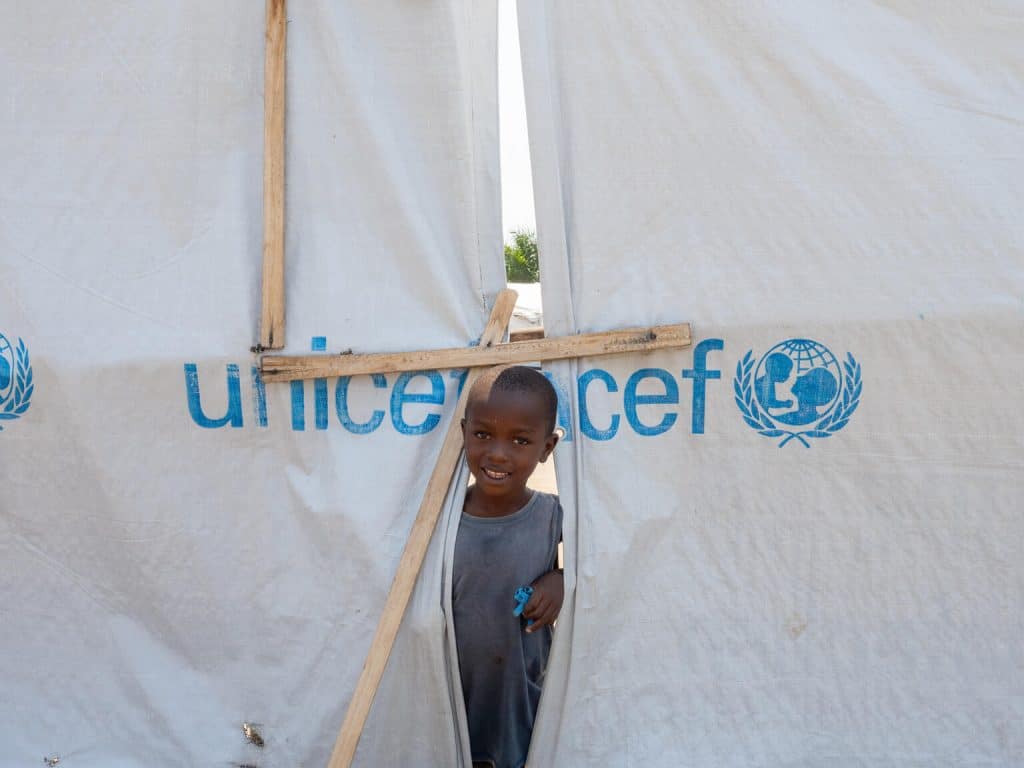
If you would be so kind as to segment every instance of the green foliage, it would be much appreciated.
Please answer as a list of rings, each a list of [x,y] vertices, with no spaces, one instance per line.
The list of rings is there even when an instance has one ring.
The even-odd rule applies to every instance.
[[[532,230],[521,229],[511,232],[513,242],[505,244],[504,249],[505,257],[506,275],[508,282],[534,283],[539,281],[539,266],[536,235]]]

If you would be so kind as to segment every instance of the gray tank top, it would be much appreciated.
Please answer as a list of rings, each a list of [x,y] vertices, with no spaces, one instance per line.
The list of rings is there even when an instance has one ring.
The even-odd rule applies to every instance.
[[[525,762],[553,635],[550,626],[529,634],[525,633],[526,621],[513,615],[516,588],[527,585],[556,566],[557,548],[562,529],[562,511],[557,496],[536,491],[528,503],[514,514],[498,518],[480,518],[463,513],[456,540],[453,570],[453,614],[460,673],[466,709],[473,761],[492,762],[496,768],[521,768]]]

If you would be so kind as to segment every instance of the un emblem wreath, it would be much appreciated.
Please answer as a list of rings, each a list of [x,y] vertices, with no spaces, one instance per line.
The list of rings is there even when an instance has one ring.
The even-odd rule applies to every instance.
[[[18,419],[29,409],[34,390],[33,373],[29,353],[22,339],[19,338],[17,349],[14,355],[10,355],[11,349],[8,340],[0,333],[0,386],[0,422]],[[10,367],[14,367],[12,384]],[[9,388],[8,392],[5,396],[2,391]],[[2,424],[0,424],[0,431],[4,430]]]
[[[793,430],[784,427],[792,425],[776,423],[780,416],[774,417],[759,403],[756,388],[761,385],[760,379],[754,379],[761,364],[753,357],[753,350],[749,350],[737,364],[734,382],[734,399],[745,422],[760,435],[770,438],[782,438],[778,445],[779,449],[795,439],[806,447],[810,447],[809,439],[827,438],[845,427],[858,406],[862,391],[861,366],[850,353],[842,364],[843,382],[841,394],[837,395],[824,415],[814,415],[807,424],[809,428]],[[797,342],[809,343],[824,349],[820,344],[806,340],[791,340],[776,347]],[[796,426],[805,426],[802,422],[795,421]],[[769,357],[771,349],[762,361]]]

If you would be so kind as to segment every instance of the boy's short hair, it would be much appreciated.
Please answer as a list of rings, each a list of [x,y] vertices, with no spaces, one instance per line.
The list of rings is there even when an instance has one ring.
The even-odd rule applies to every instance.
[[[546,428],[547,432],[553,433],[556,425],[558,404],[557,393],[551,381],[542,373],[536,369],[521,364],[491,369],[480,376],[471,388],[467,403],[467,410],[475,397],[485,391],[522,392],[538,396],[543,403]]]

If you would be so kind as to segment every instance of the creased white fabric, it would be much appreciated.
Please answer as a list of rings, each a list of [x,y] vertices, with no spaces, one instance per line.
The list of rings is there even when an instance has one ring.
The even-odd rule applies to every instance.
[[[0,379],[0,409],[25,398],[28,368],[18,369],[19,339],[28,353],[35,386],[23,415],[0,423],[0,765],[34,765],[46,754],[69,766],[324,765],[332,747],[454,403],[457,376],[397,377],[302,385],[260,384],[253,376],[261,270],[264,4],[249,2],[124,3],[41,0],[9,7],[0,34],[0,142],[5,156],[0,182],[0,334],[11,343]],[[498,184],[494,2],[358,3],[297,0],[288,4],[286,353],[353,350],[359,352],[466,345],[479,337],[493,296],[503,285]],[[459,757],[444,657],[440,555],[427,561],[433,593],[418,592],[389,669],[404,685],[385,680],[358,757],[359,765],[457,765]],[[257,723],[265,748],[245,742],[242,721]]]
[[[1024,13],[1015,3],[821,3],[585,2],[521,1],[519,17],[538,220],[546,331],[557,334],[680,321],[693,324],[694,350],[552,365],[574,406],[577,438],[556,450],[569,565],[577,571],[561,620],[531,755],[532,766],[1014,766],[1024,761],[1024,568],[1024,418],[1019,403],[1024,364],[1024,236],[1020,216],[1024,174]],[[759,390],[767,403],[825,396],[764,375],[768,351],[785,340],[817,341],[837,357],[831,380],[858,405],[845,422],[786,424],[782,406],[758,406],[770,423],[747,424],[737,403]],[[665,378],[641,376],[632,404],[627,382],[642,369],[661,369]],[[576,379],[595,368],[609,376],[590,381],[582,404]]]

